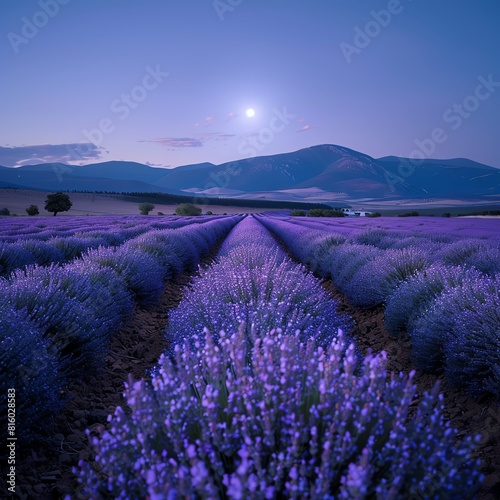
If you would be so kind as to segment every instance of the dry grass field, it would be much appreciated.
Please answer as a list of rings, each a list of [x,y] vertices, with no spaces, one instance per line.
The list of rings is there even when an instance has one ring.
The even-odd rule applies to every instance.
[[[57,216],[94,215],[139,215],[139,203],[130,202],[118,199],[115,195],[107,194],[83,193],[68,193],[73,204],[71,211],[58,213]],[[48,192],[32,190],[0,189],[0,209],[8,208],[12,214],[20,216],[27,216],[26,209],[32,204],[37,205],[41,216],[53,215],[43,209]],[[201,206],[204,214],[208,209],[215,214],[250,213],[267,212],[269,208],[237,207],[213,205]],[[155,204],[155,209],[150,213],[154,215],[161,211],[166,215],[173,215],[177,204]]]

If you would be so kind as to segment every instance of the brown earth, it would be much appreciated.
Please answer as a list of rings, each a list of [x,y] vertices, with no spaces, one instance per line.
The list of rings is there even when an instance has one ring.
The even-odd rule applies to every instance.
[[[18,461],[20,467],[17,478],[18,499],[63,499],[67,493],[78,498],[78,484],[71,470],[81,458],[87,460],[93,456],[84,430],[89,428],[94,435],[102,433],[107,423],[107,415],[113,412],[116,406],[125,404],[122,396],[124,384],[131,372],[134,378],[147,377],[149,369],[153,367],[166,346],[164,330],[168,322],[168,311],[176,307],[182,297],[182,289],[191,282],[191,276],[186,272],[167,284],[158,305],[149,310],[137,309],[133,316],[113,338],[103,372],[86,382],[72,382],[67,389],[68,405],[47,432],[47,442],[19,449]],[[455,428],[460,429],[460,435],[481,433],[483,436],[478,451],[486,478],[479,496],[480,500],[492,500],[500,497],[500,408],[493,400],[485,398],[476,400],[449,387],[443,377],[416,372],[415,380],[419,392],[431,389],[438,380],[441,384],[441,390],[444,394],[445,414]],[[370,349],[375,352],[385,350],[388,354],[388,370],[407,373],[413,369],[408,341],[394,339],[388,336],[384,327],[384,315],[382,307],[362,310],[352,307],[329,280],[322,284],[340,304],[340,311],[350,314],[356,322],[353,334],[364,354]],[[211,260],[206,258],[203,264],[208,265]]]

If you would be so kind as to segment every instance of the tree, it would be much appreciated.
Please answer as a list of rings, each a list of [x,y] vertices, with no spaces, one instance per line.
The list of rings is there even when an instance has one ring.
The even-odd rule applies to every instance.
[[[9,216],[10,214],[10,210],[7,208],[2,208],[4,209],[0,209],[0,216]]]
[[[308,209],[307,216],[310,217],[321,217],[322,215],[322,209],[310,209],[309,211]]]
[[[34,216],[39,215],[39,210],[37,206],[35,205],[29,205],[31,206],[27,208],[26,211],[29,216]]]
[[[149,213],[156,207],[154,206],[156,205],[146,202],[139,204],[139,210],[142,215],[149,215]]]
[[[69,211],[73,204],[67,194],[60,192],[48,195],[45,204],[45,210],[49,212],[53,212],[54,216],[59,212]]]
[[[202,211],[202,209],[190,203],[182,203],[176,208],[175,212],[177,215],[186,216],[197,216],[201,215]]]
[[[290,216],[306,216],[306,214],[305,210],[297,209],[295,209],[290,212]]]

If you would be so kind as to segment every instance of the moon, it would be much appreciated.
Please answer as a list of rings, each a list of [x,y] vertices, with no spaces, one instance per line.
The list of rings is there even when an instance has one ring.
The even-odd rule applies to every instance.
[[[246,116],[250,118],[255,116],[255,110],[252,108],[250,108],[246,110]]]

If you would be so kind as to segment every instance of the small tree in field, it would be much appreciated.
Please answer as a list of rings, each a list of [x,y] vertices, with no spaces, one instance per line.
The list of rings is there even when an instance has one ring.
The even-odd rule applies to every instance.
[[[34,216],[39,215],[39,210],[37,206],[35,205],[30,205],[26,210],[26,211],[29,216]]]
[[[10,214],[10,210],[7,208],[2,208],[4,209],[0,209],[0,216],[9,216]]]
[[[176,208],[175,212],[177,215],[186,216],[197,216],[201,215],[202,211],[202,209],[190,203],[182,203]]]
[[[69,211],[72,206],[72,202],[67,194],[60,192],[48,195],[45,204],[45,210],[49,212],[53,212],[54,216],[59,212]]]
[[[139,210],[142,215],[149,215],[149,214],[155,207],[155,205],[147,202],[143,203],[142,202],[139,206]]]

